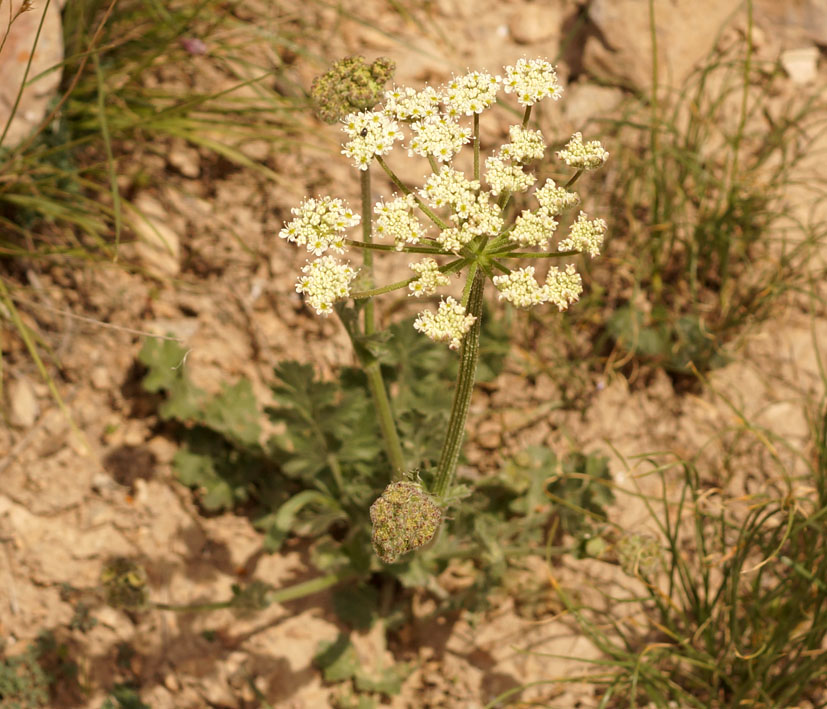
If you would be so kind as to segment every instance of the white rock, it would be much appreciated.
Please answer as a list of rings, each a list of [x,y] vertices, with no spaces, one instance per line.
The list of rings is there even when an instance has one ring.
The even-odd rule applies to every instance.
[[[0,40],[9,32],[0,56],[0,136],[5,127],[24,79],[28,82],[43,73],[36,81],[28,85],[22,94],[13,119],[3,143],[3,148],[11,148],[19,144],[37,125],[45,116],[49,104],[60,83],[62,71],[60,67],[64,54],[61,17],[58,2],[51,2],[44,11],[46,3],[35,2],[33,8],[14,17],[22,4],[23,0],[11,0],[0,4]],[[45,10],[46,15],[36,45],[35,40]],[[27,75],[26,70],[30,56],[32,60]],[[10,14],[14,19],[9,29]],[[42,73],[56,66],[54,71]]]
[[[135,247],[137,256],[142,265],[153,275],[160,278],[176,276],[180,271],[180,241],[178,235],[166,222],[166,210],[155,198],[147,194],[140,194],[133,203],[137,213],[133,215],[131,226],[137,237]]]
[[[644,90],[651,86],[652,74],[649,3],[638,0],[592,0],[588,8],[589,16],[599,31],[599,36],[590,36],[585,45],[583,61],[585,69],[594,75]],[[734,12],[742,3],[738,0],[654,0],[655,29],[658,51],[658,84],[680,88],[696,65],[707,57],[713,48],[720,28],[732,17]]]
[[[801,85],[807,84],[815,81],[817,74],[817,66],[820,52],[816,46],[810,46],[797,49],[792,49],[782,52],[780,56],[780,62],[785,71],[791,79],[793,83]]]
[[[21,428],[30,428],[35,422],[41,410],[32,384],[26,377],[20,377],[9,382],[7,391],[9,424]]]

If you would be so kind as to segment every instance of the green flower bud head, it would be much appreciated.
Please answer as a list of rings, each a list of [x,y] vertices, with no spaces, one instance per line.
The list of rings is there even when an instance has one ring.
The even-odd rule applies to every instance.
[[[421,488],[417,482],[401,481],[390,484],[370,508],[370,516],[373,528],[372,537],[373,546],[379,558],[386,563],[393,563],[401,556],[428,543],[434,536],[440,525],[442,518],[442,509],[435,499]]]
[[[106,603],[112,607],[130,610],[139,610],[145,608],[148,600],[147,579],[145,570],[134,561],[124,558],[115,558],[106,565],[102,571],[100,578],[105,594]]]
[[[661,549],[656,539],[649,535],[637,533],[628,533],[621,538],[617,545],[618,558],[623,571],[631,576],[640,576],[649,577],[658,570],[661,563]]]
[[[381,57],[370,65],[362,56],[351,56],[335,62],[329,71],[315,78],[311,87],[311,96],[319,116],[327,123],[335,123],[349,114],[372,109],[382,97],[384,86],[393,75],[396,64],[391,60]]]

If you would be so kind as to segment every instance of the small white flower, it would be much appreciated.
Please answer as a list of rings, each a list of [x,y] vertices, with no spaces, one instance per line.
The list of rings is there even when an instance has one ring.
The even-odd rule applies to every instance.
[[[331,256],[325,256],[307,264],[301,269],[305,275],[300,277],[296,284],[296,291],[305,295],[307,301],[319,315],[328,316],[333,310],[333,303],[349,296],[351,283],[356,276],[356,271],[349,264],[341,262]]]
[[[434,341],[441,342],[448,342],[450,350],[459,348],[462,339],[474,323],[476,317],[466,314],[465,308],[451,297],[441,300],[437,313],[430,311],[424,311],[418,316],[413,325],[416,330],[421,332]]]
[[[472,241],[477,235],[471,231],[463,227],[450,227],[442,230],[437,236],[436,241],[447,251],[457,253],[466,245]]]
[[[344,254],[344,235],[345,230],[360,223],[360,216],[352,211],[343,200],[325,196],[318,199],[312,198],[306,200],[297,208],[292,208],[291,212],[296,218],[287,223],[279,233],[279,237],[301,246],[306,246],[307,250],[318,256],[328,249]]]
[[[547,179],[546,183],[540,188],[535,191],[535,197],[543,209],[552,216],[560,215],[564,211],[577,205],[580,201],[579,195],[574,192],[570,192],[563,187],[558,185],[551,179]]]
[[[366,171],[374,156],[387,154],[392,150],[394,141],[403,139],[403,135],[397,123],[384,113],[373,111],[365,111],[360,113],[353,113],[346,116],[343,122],[343,130],[352,139],[343,145],[342,153],[353,160],[354,166]]]
[[[485,162],[486,174],[486,180],[491,187],[491,192],[495,195],[505,192],[515,193],[524,191],[534,183],[535,179],[533,175],[524,172],[519,165],[506,164],[502,158],[492,156],[487,158]]]
[[[509,274],[494,277],[493,282],[499,293],[499,300],[504,299],[520,308],[527,308],[546,302],[545,293],[534,278],[534,267],[529,266],[513,271]]]
[[[444,165],[439,172],[429,176],[423,188],[420,192],[421,196],[436,208],[442,207],[447,205],[452,206],[473,200],[476,192],[480,186],[478,181],[470,181],[465,178],[464,174]]]
[[[489,192],[481,192],[475,196],[472,192],[469,198],[455,204],[455,213],[450,216],[451,221],[474,236],[486,235],[495,236],[500,232],[504,224],[498,204],[489,202]]]
[[[542,210],[535,212],[525,210],[516,218],[514,226],[508,235],[510,241],[522,247],[538,247],[545,250],[558,225],[557,221],[549,214]]]
[[[578,131],[572,137],[564,149],[557,153],[558,157],[565,161],[568,166],[585,170],[594,169],[602,166],[608,158],[609,153],[605,151],[599,141],[590,141],[584,144],[582,138],[582,134]]]
[[[397,250],[402,250],[405,244],[417,244],[425,235],[425,229],[413,213],[415,202],[413,195],[408,195],[404,197],[398,197],[388,202],[377,202],[373,210],[377,217],[375,232],[379,236],[386,236],[394,240]]]
[[[541,131],[523,128],[520,124],[509,127],[509,135],[511,142],[503,145],[500,150],[500,156],[518,163],[524,163],[536,159],[542,159],[546,147],[542,135]]]
[[[556,72],[550,63],[541,59],[527,60],[522,58],[517,61],[516,66],[507,66],[504,87],[506,93],[515,93],[519,103],[524,106],[530,106],[546,97],[558,100],[562,94],[562,88],[559,84]]]
[[[439,105],[441,98],[437,91],[432,86],[426,86],[423,90],[418,92],[414,89],[409,87],[404,88],[396,87],[389,91],[385,92],[384,112],[400,120],[420,120],[424,118],[437,115],[439,111]]]
[[[567,309],[569,305],[577,301],[582,293],[582,279],[576,271],[574,266],[569,264],[564,272],[556,267],[552,266],[549,271],[543,290],[544,301],[554,303],[560,311]]]
[[[475,71],[458,77],[454,77],[443,89],[443,98],[448,107],[448,115],[471,115],[480,113],[492,105],[496,100],[496,95],[501,81],[501,77]]]
[[[409,156],[416,154],[424,157],[431,156],[441,162],[449,162],[464,144],[471,140],[471,129],[460,125],[455,120],[442,116],[432,116],[415,122],[410,126],[414,134],[409,145]]]
[[[409,285],[410,295],[418,297],[422,295],[433,295],[439,287],[443,287],[449,285],[450,279],[444,274],[439,271],[439,265],[433,258],[425,257],[420,263],[410,263],[409,266],[413,271],[419,274],[419,278],[413,281]]]
[[[513,271],[506,275],[493,277],[493,283],[499,291],[499,298],[504,299],[520,308],[529,308],[542,303],[551,302],[558,306],[561,311],[577,300],[582,292],[582,280],[573,265],[568,265],[564,272],[553,266],[549,270],[545,285],[540,286],[534,278],[534,267],[530,266]]]
[[[571,227],[568,237],[558,243],[558,251],[575,251],[586,252],[593,257],[598,256],[602,245],[607,227],[605,220],[601,219],[588,220],[587,214],[581,211],[576,221]]]

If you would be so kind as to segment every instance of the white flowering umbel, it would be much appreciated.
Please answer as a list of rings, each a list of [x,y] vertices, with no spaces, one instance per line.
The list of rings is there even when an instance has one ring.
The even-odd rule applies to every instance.
[[[409,266],[412,270],[419,274],[419,277],[409,283],[410,295],[418,297],[425,295],[426,296],[435,294],[440,287],[446,286],[450,283],[450,279],[444,274],[439,271],[439,265],[434,259],[426,257],[420,262],[413,262]]]
[[[603,149],[599,141],[590,141],[583,144],[582,134],[578,131],[572,137],[563,150],[558,152],[558,157],[565,161],[568,166],[584,170],[589,170],[598,168],[604,165],[610,154]]]
[[[415,321],[413,327],[435,341],[447,342],[450,349],[458,349],[461,341],[476,319],[475,315],[467,315],[465,307],[449,296],[441,302],[437,312],[423,311]]]
[[[349,264],[342,263],[332,256],[325,256],[307,264],[301,269],[305,275],[299,278],[296,287],[297,292],[304,294],[308,302],[319,315],[329,315],[333,310],[333,303],[350,296],[350,286],[357,273]]]
[[[344,234],[347,229],[359,223],[360,217],[351,210],[343,200],[325,196],[319,199],[308,199],[299,206],[290,210],[297,217],[291,221],[280,231],[279,236],[299,245],[306,246],[307,250],[318,256],[330,249],[338,253],[344,253]]]
[[[568,237],[558,243],[558,251],[574,251],[585,252],[593,257],[599,255],[605,233],[607,229],[607,223],[602,219],[589,220],[585,212],[581,211],[576,221],[571,227]]]
[[[365,302],[342,319],[354,343],[375,333],[373,298],[395,290],[405,290],[420,301],[439,297],[438,306],[427,307],[413,320],[414,329],[460,353],[460,364],[451,417],[432,488],[427,491],[440,503],[446,499],[456,467],[475,375],[486,283],[491,282],[501,299],[521,309],[550,304],[563,311],[577,301],[584,289],[574,259],[599,255],[608,228],[605,220],[570,213],[582,200],[571,188],[584,171],[602,166],[609,155],[597,141],[585,142],[578,132],[557,155],[561,162],[541,171],[555,175],[537,186],[536,166],[547,157],[545,136],[530,120],[534,105],[543,100],[559,101],[563,92],[554,67],[545,59],[521,59],[497,72],[472,71],[453,77],[445,86],[395,87],[384,93],[384,106],[348,114],[341,122],[345,137],[342,151],[359,171],[362,201],[361,236],[346,233],[361,222],[340,198],[319,197],[303,202],[279,235],[320,257],[305,266],[296,288],[318,314],[343,313],[334,304],[346,298]],[[481,155],[480,128],[483,113],[495,103],[501,90],[524,109],[522,120],[509,127],[507,141],[486,155]],[[395,429],[379,364],[375,358],[364,363],[394,472],[408,469]],[[403,252],[413,274],[395,283],[376,285],[373,280],[373,256]],[[387,559],[395,557],[394,526],[384,518],[408,504],[408,488],[381,507],[384,531],[374,539]],[[421,185],[406,184],[393,169],[393,147],[405,146],[395,153],[418,163],[404,174],[426,173]],[[344,254],[356,248],[364,255],[357,288],[353,287],[357,269],[326,253]],[[377,171],[391,182],[381,186],[370,184]],[[531,258],[531,267],[512,264],[520,258]],[[462,294],[442,291],[463,283]],[[521,208],[515,211],[512,203],[518,195]],[[389,197],[374,198],[384,188]]]

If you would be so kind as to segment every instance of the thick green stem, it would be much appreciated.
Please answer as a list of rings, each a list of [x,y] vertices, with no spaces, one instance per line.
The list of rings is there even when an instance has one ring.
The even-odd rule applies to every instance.
[[[478,269],[474,273],[467,305],[467,312],[476,318],[472,326],[463,339],[460,351],[460,364],[449,423],[438,466],[437,477],[433,493],[438,499],[444,500],[452,484],[464,436],[466,422],[475,381],[478,362],[485,276],[482,270]]]

